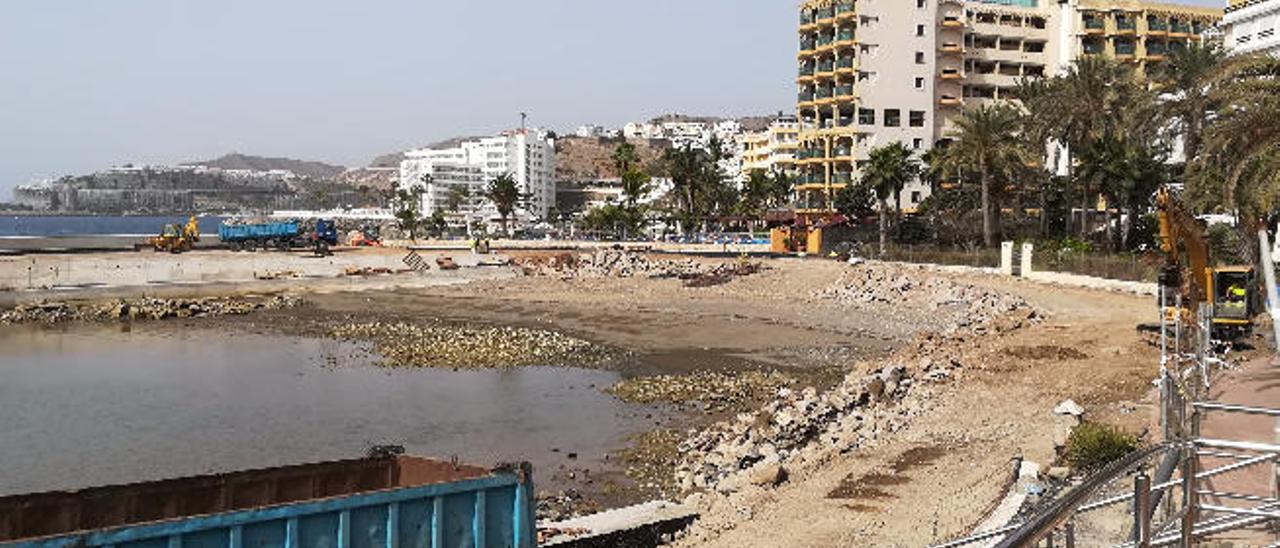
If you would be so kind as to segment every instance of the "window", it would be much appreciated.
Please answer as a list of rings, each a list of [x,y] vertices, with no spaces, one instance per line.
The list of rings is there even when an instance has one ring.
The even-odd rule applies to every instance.
[[[916,30],[916,36],[921,37],[925,36],[925,26],[923,25],[917,25]]]
[[[875,114],[875,110],[871,109],[859,109],[858,114],[858,123],[861,125],[874,125],[876,117]]]
[[[916,64],[925,64],[925,56],[924,52],[917,51],[915,54],[915,60]]]
[[[924,89],[925,85],[925,79],[921,77],[916,77],[915,80],[915,88],[918,89]]]
[[[909,125],[912,127],[925,127],[925,111],[909,111]]]
[[[884,123],[885,127],[900,127],[901,123],[901,113],[900,109],[885,109],[884,114]]]
[[[920,191],[912,191],[910,196],[910,200],[913,205],[919,204],[922,200],[922,196]]]
[[[920,138],[914,138],[913,141],[913,145],[912,145],[914,150],[918,150],[922,148],[923,142],[924,141]]]
[[[926,0],[917,0],[917,8],[920,9],[924,9],[926,6]]]

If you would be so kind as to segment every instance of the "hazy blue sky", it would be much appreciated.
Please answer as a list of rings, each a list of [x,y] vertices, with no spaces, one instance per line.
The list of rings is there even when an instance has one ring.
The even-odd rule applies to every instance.
[[[733,115],[759,114],[794,108],[795,0],[263,0],[5,0],[0,7],[0,199],[7,199],[10,186],[36,179],[83,172],[127,162],[170,163],[214,157],[232,151],[364,166],[373,156],[460,134],[481,134],[519,124],[518,112],[529,112],[532,124],[564,129],[588,122],[615,125],[668,112]],[[1201,5],[1221,5],[1223,0],[1188,0]]]

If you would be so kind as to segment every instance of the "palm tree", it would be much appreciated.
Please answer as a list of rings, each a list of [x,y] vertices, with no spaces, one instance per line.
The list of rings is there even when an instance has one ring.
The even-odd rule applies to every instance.
[[[1196,163],[1192,179],[1207,188],[1200,207],[1215,206],[1223,211],[1236,212],[1241,220],[1237,225],[1243,237],[1253,240],[1262,220],[1280,205],[1280,125],[1275,122],[1280,119],[1280,59],[1262,56],[1248,56],[1233,59],[1211,78],[1213,89],[1210,100],[1222,105],[1204,135],[1202,158]],[[1252,260],[1257,261],[1256,246],[1248,246]]]
[[[504,230],[510,235],[510,229],[508,221],[523,198],[513,174],[506,173],[498,176],[489,182],[484,195],[494,206],[498,211]]]
[[[619,177],[623,177],[628,172],[639,163],[639,157],[635,146],[628,142],[623,142],[616,147],[611,157]]]
[[[1184,152],[1188,166],[1198,157],[1202,147],[1202,131],[1207,126],[1215,108],[1212,93],[1212,79],[1226,59],[1226,52],[1215,43],[1204,44],[1193,42],[1185,47],[1173,49],[1153,73],[1152,79],[1161,95],[1161,108],[1165,118],[1171,122],[1177,135],[1183,138]]]
[[[996,174],[1008,173],[1027,160],[1029,156],[1018,136],[1021,127],[1022,115],[1015,107],[1004,103],[984,105],[968,110],[955,120],[955,128],[945,152],[945,162],[950,172],[955,173],[962,167],[977,173],[981,188],[981,202],[984,244],[988,247],[994,247],[998,220],[992,202],[992,187]]]
[[[910,149],[899,141],[873,150],[869,153],[869,161],[862,169],[859,185],[864,193],[869,191],[875,195],[879,206],[879,246],[881,255],[887,253],[887,243],[889,207],[889,199],[898,196],[905,185],[919,176],[921,166]]]
[[[1145,87],[1139,83],[1132,69],[1110,58],[1099,56],[1085,56],[1077,61],[1066,74],[1037,82],[1023,82],[1016,94],[1028,111],[1027,131],[1031,135],[1055,141],[1066,146],[1068,155],[1082,151],[1092,142],[1106,135],[1134,134],[1139,129],[1154,132],[1160,121],[1151,109],[1154,104]],[[1081,179],[1081,235],[1087,237],[1089,232],[1088,213],[1095,193],[1087,181]],[[1069,156],[1065,162],[1068,179],[1073,179],[1074,163]]]

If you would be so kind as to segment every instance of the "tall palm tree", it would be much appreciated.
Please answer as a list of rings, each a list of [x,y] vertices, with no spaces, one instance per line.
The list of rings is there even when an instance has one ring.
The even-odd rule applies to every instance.
[[[1149,108],[1153,103],[1131,68],[1110,58],[1099,56],[1085,56],[1080,59],[1063,75],[1035,83],[1023,83],[1017,94],[1029,112],[1027,130],[1037,136],[1053,140],[1066,146],[1067,157],[1065,163],[1069,179],[1074,179],[1074,160],[1069,156],[1085,149],[1094,141],[1106,135],[1127,132],[1136,127],[1158,128],[1158,119]],[[1089,230],[1088,215],[1095,192],[1087,180],[1081,180],[1082,236],[1087,237]]]
[[[498,212],[504,229],[510,235],[509,219],[523,198],[513,174],[505,173],[491,180],[486,188],[484,196],[494,205]]]
[[[859,185],[864,192],[869,191],[875,195],[879,208],[879,245],[881,254],[885,254],[887,249],[888,220],[890,210],[889,199],[899,196],[906,184],[920,176],[920,162],[913,156],[913,152],[901,142],[896,142],[871,150],[867,164],[862,168]]]
[[[1150,76],[1161,96],[1161,111],[1170,122],[1174,132],[1182,138],[1184,153],[1188,166],[1200,155],[1203,129],[1208,125],[1215,103],[1212,93],[1213,78],[1219,71],[1227,56],[1224,50],[1215,43],[1202,44],[1198,42],[1193,42],[1185,47],[1171,50],[1166,59]]]
[[[1004,103],[983,105],[966,111],[956,120],[950,143],[945,150],[945,163],[951,173],[962,170],[976,172],[981,186],[981,202],[984,244],[988,247],[994,247],[998,221],[992,202],[992,187],[1000,174],[1007,174],[1028,161],[1029,155],[1018,135],[1021,130],[1022,115],[1014,106]]]

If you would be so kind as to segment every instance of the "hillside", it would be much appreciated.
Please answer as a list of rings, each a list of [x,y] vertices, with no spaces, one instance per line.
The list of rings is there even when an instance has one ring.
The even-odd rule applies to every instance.
[[[313,161],[305,161],[285,158],[262,157],[235,153],[230,153],[219,158],[205,161],[191,162],[184,165],[200,165],[213,168],[232,170],[246,170],[259,171],[286,170],[300,176],[327,179],[334,178],[346,171],[345,167]]]
[[[562,137],[556,141],[556,178],[560,181],[578,181],[582,180],[615,178],[620,177],[613,163],[612,154],[623,139],[617,138],[596,138]],[[627,139],[635,146],[642,165],[648,165],[655,161],[671,144],[664,140]]]

